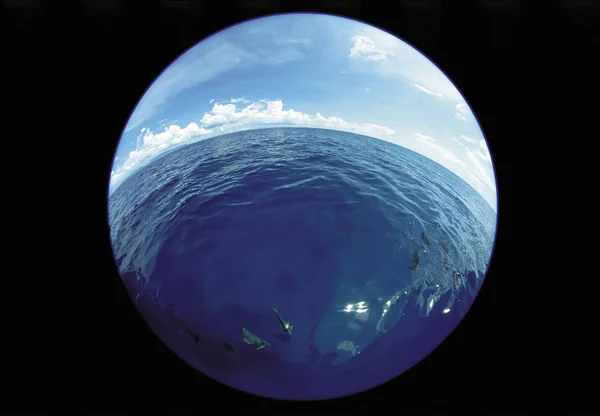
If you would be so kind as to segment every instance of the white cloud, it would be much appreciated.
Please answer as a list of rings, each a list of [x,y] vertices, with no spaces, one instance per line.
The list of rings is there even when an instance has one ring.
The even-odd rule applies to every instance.
[[[215,102],[215,99],[210,99],[209,102],[209,104],[211,104]]]
[[[165,129],[172,125],[177,124],[177,120],[165,118],[165,119],[160,120],[158,123],[160,127],[160,128]]]
[[[306,47],[310,46],[312,42],[311,38],[301,37],[281,37],[279,33],[275,33],[273,39],[273,43],[280,46],[289,45],[300,45]]]
[[[260,100],[240,109],[235,104],[215,104],[210,112],[205,114],[201,120],[201,125],[206,128],[217,128],[221,131],[234,131],[251,125],[266,124],[286,124],[328,128],[345,130],[377,137],[395,134],[393,130],[388,127],[369,123],[362,124],[352,123],[335,116],[327,117],[318,112],[314,116],[291,109],[284,109],[282,100],[269,101],[265,100]]]
[[[240,47],[228,42],[217,43],[211,41],[193,48],[179,58],[160,75],[143,96],[128,122],[125,131],[129,131],[145,122],[156,114],[158,109],[179,93],[185,90],[199,85],[222,73],[227,71],[239,65],[244,61],[251,60],[253,56]]]
[[[462,135],[459,137],[452,137],[453,141],[459,145],[465,156],[465,160],[469,161],[467,172],[469,176],[477,181],[477,185],[484,185],[491,190],[495,192],[496,188],[493,173],[492,161],[486,141],[483,139],[478,139],[466,135]]]
[[[324,116],[318,112],[314,115],[304,113],[290,109],[284,109],[282,100],[260,100],[240,109],[234,104],[221,104],[215,103],[211,111],[204,114],[199,123],[190,123],[185,129],[173,124],[161,133],[155,134],[147,128],[142,129],[137,141],[136,149],[130,152],[124,163],[112,171],[110,184],[113,189],[134,171],[146,164],[168,148],[185,143],[189,143],[218,134],[243,130],[261,125],[293,125],[326,128],[352,132],[385,139],[394,134],[394,130],[388,127],[370,123],[354,123],[335,116]]]
[[[483,198],[487,200],[490,205],[495,211],[497,202],[496,197],[496,186],[491,156],[486,141],[482,139],[475,138],[465,135],[458,137],[452,137],[452,140],[459,146],[459,154],[466,163],[459,171],[455,172],[480,193]]]
[[[439,143],[444,141],[419,133],[413,133],[412,140],[400,140],[398,144],[420,153],[444,166],[461,177],[482,195],[495,210],[496,202],[496,188],[491,157],[485,139],[478,139],[463,135],[459,137],[451,137],[452,141],[458,145],[458,150],[454,152]]]
[[[353,47],[351,48],[349,56],[352,58],[362,57],[362,58],[373,61],[387,61],[389,56],[395,56],[395,53],[390,51],[386,51],[378,47],[372,39],[368,37],[364,36],[355,36],[351,38],[354,43]]]
[[[350,50],[350,58],[361,58],[371,61],[375,61],[369,69],[383,75],[399,77],[405,80],[409,79],[419,91],[441,98],[462,101],[462,97],[454,85],[439,68],[418,51],[406,43],[387,33],[375,29],[371,30],[365,29],[360,35],[352,37],[353,45]]]
[[[480,140],[464,135],[461,135],[460,138],[461,139],[467,143],[472,145],[476,145],[479,144]],[[484,142],[484,147],[485,145],[485,140]]]
[[[459,158],[456,154],[446,149],[446,151],[442,153],[442,156],[457,165],[466,166],[465,162]]]
[[[233,103],[249,103],[250,101],[245,99],[242,97],[238,98],[233,98],[230,100],[232,104]]]
[[[458,103],[456,106],[456,110],[455,117],[460,120],[465,121],[467,121],[467,117],[469,116],[470,112],[470,110],[466,103],[462,102],[463,103]]]
[[[473,173],[472,171],[468,170],[466,172],[468,176],[472,179],[472,181],[471,185],[481,194],[482,194],[486,191],[484,189],[485,185],[478,176]]]
[[[445,161],[449,161],[456,165],[467,167],[467,164],[453,152],[449,149],[437,143],[437,140],[432,137],[418,133],[414,133],[414,137],[422,145],[417,147],[418,151],[433,160],[445,166],[451,170],[454,170],[445,163]]]
[[[469,152],[473,154],[483,161],[491,163],[492,162],[488,147],[486,141],[483,139],[479,139],[475,138],[465,135],[461,135],[460,138],[453,137],[454,141]]]
[[[473,153],[483,160],[491,163],[491,158],[487,144],[485,140],[471,137],[464,134],[458,137],[452,137],[452,140],[460,147]]]
[[[486,156],[479,150],[475,151],[471,151],[467,150],[467,156],[470,162],[471,162],[469,168],[471,173],[475,175],[478,179],[490,189],[496,191],[496,186],[493,177],[493,175],[491,167],[491,163],[486,163],[484,166],[484,162],[487,161]]]
[[[157,134],[153,133],[147,128],[142,128],[139,137],[138,135],[136,148],[127,155],[125,162],[116,169],[111,172],[110,186],[113,187],[118,184],[130,174],[151,160],[170,147],[180,145],[211,133],[210,130],[203,128],[192,122],[187,127],[183,128],[177,125],[171,125],[162,132]]]
[[[267,45],[262,37],[265,47],[257,49],[244,44],[244,42],[235,42],[224,41],[222,36],[217,36],[208,39],[192,48],[176,60],[160,75],[143,96],[128,121],[125,131],[127,132],[138,127],[157,114],[159,110],[178,94],[188,89],[196,87],[211,79],[237,67],[249,65],[260,65],[275,66],[287,62],[302,59],[305,55],[303,46],[307,46],[311,43],[309,39],[303,39],[287,38],[282,40],[275,37],[267,38]]]
[[[441,93],[433,91],[420,85],[415,83],[416,84],[413,84],[418,90],[427,94],[439,97],[439,98],[443,98],[443,96]]]
[[[437,142],[435,139],[429,136],[418,133],[414,133],[414,134],[417,138],[418,139],[423,142],[428,142],[433,143]]]

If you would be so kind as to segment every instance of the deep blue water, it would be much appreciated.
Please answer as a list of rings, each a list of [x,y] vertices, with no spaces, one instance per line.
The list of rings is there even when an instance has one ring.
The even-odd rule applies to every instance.
[[[205,140],[176,150],[156,160],[127,179],[109,197],[109,221],[114,254],[127,289],[154,331],[173,351],[198,370],[233,387],[264,396],[292,399],[316,399],[352,394],[395,377],[419,361],[444,339],[466,313],[481,285],[491,255],[497,215],[475,190],[441,165],[400,146],[364,136],[329,130],[298,128],[275,128],[240,132]],[[242,342],[242,327],[270,343],[269,347],[259,350]],[[290,337],[283,332],[272,309],[272,304],[295,326]],[[225,350],[218,336],[232,343],[237,352]],[[410,270],[415,250],[419,255],[418,271]]]

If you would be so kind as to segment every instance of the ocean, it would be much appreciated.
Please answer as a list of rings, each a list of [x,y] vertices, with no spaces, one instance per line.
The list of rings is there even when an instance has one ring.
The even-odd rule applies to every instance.
[[[109,197],[108,206],[110,233],[115,260],[129,293],[154,331],[173,351],[197,369],[230,386],[263,396],[302,399],[349,394],[392,378],[422,359],[453,330],[468,310],[483,281],[493,248],[497,214],[473,188],[446,168],[417,153],[385,141],[346,132],[307,128],[270,128],[233,133],[193,143],[160,157],[126,179]],[[242,341],[243,327],[270,344],[260,351]],[[282,331],[271,305],[295,326],[290,336]],[[347,376],[360,370],[372,375],[360,381]],[[224,340],[238,352],[224,348]]]

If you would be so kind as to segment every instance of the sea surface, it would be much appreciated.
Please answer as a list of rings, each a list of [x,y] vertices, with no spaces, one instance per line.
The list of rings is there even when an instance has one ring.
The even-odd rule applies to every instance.
[[[178,355],[198,370],[233,387],[264,396],[302,400],[346,395],[369,388],[397,376],[427,355],[455,328],[469,308],[482,283],[492,253],[497,215],[479,194],[455,174],[427,158],[400,146],[365,136],[330,130],[303,128],[271,128],[227,134],[188,145],[158,158],[125,180],[109,197],[109,226],[115,259],[130,295],[156,334]],[[242,341],[242,327],[270,344],[261,350]],[[274,305],[294,327],[291,335],[285,333],[270,306]]]

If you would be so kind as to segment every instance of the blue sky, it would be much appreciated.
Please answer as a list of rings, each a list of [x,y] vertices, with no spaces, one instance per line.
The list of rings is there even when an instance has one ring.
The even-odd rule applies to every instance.
[[[462,95],[439,69],[419,52],[398,38],[360,22],[329,15],[290,14],[257,19],[231,27],[204,40],[176,59],[153,83],[137,105],[126,125],[116,152],[110,179],[111,193],[128,176],[169,149],[226,133],[254,128],[284,125],[327,128],[358,133],[395,143],[419,153],[441,164],[465,180],[496,210],[496,186],[489,150],[476,120]]]

